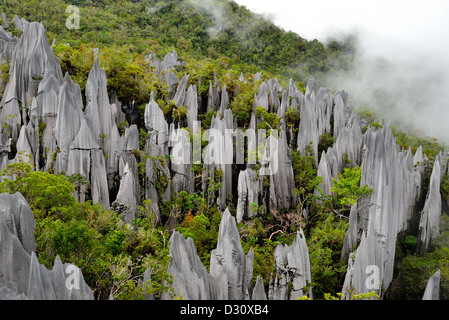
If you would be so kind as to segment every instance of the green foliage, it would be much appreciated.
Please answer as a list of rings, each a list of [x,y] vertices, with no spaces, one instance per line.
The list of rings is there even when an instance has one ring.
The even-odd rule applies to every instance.
[[[408,254],[401,262],[401,268],[403,279],[406,299],[415,300],[421,300],[429,278],[439,269],[441,271],[440,284],[440,299],[448,299],[449,295],[449,216],[443,214],[440,219],[440,235],[432,240],[432,247],[430,251],[421,256],[417,256],[413,250],[409,250]],[[402,242],[403,246],[411,245],[413,249],[417,242],[411,237],[405,237]]]
[[[247,81],[239,84],[239,95],[233,99],[230,103],[230,107],[239,127],[248,127],[249,124],[254,101],[254,96],[257,91],[257,84],[253,81],[248,81],[252,76],[250,73],[247,77]]]
[[[43,214],[56,214],[75,204],[75,199],[71,194],[74,189],[73,185],[69,182],[65,176],[51,174],[47,172],[33,171],[30,165],[25,163],[15,163],[7,166],[7,168],[0,173],[0,175],[15,176],[15,179],[5,179],[0,185],[0,192],[4,192],[13,193],[20,192],[30,204],[33,211],[36,215]]]
[[[443,176],[442,179],[440,186],[440,191],[442,198],[449,198],[449,174],[447,174]]]
[[[288,128],[293,130],[293,132],[297,132],[299,128],[300,117],[300,113],[298,108],[289,107],[285,114],[285,118],[287,127]]]
[[[3,96],[3,93],[7,83],[9,81],[9,77],[10,61],[3,60],[3,59],[4,58],[0,59],[1,62],[0,67],[0,100]]]
[[[327,132],[320,136],[318,147],[318,153],[320,156],[323,151],[327,151],[328,148],[332,147],[335,141],[335,139],[332,134],[331,134]]]
[[[418,240],[415,236],[411,235],[406,235],[403,240],[402,238],[401,244],[403,248],[405,254],[409,255],[413,254],[416,250],[418,242]]]
[[[209,219],[204,213],[194,216],[190,210],[185,217],[180,227],[178,227],[178,231],[186,238],[193,238],[197,252],[203,264],[208,268],[210,263],[210,255],[212,250],[215,249],[218,237],[218,230],[221,219],[221,215],[217,210]]]
[[[349,207],[355,204],[360,197],[369,195],[373,192],[367,185],[363,186],[360,186],[360,181],[361,177],[362,169],[361,167],[355,167],[351,168],[345,168],[343,172],[339,173],[339,177],[338,181],[333,178],[333,185],[331,190],[335,193],[338,204],[344,208]]]
[[[265,108],[261,107],[257,107],[255,110],[255,116],[262,120],[262,122],[258,124],[257,128],[260,129],[276,129],[278,126],[280,121],[280,117],[278,117],[273,113],[269,113]]]
[[[345,266],[340,261],[340,256],[346,230],[348,226],[347,220],[341,220],[336,218],[332,212],[327,217],[317,222],[310,232],[310,235],[307,240],[311,267],[312,281],[314,294],[314,298],[319,299],[323,299],[325,293],[332,290],[335,295],[338,286],[341,273],[345,271]]]
[[[433,161],[440,151],[444,150],[444,146],[438,143],[437,139],[420,136],[409,134],[392,127],[393,131],[393,135],[396,139],[396,143],[405,150],[410,149],[414,154],[421,145],[424,155],[425,153],[432,163]]]
[[[449,295],[449,248],[445,247],[429,253],[422,257],[414,256],[410,255],[402,260],[401,269],[403,273],[405,290],[407,299],[416,300],[421,299],[428,281],[431,276],[439,269],[441,270],[441,277],[440,282],[442,298],[447,298]]]

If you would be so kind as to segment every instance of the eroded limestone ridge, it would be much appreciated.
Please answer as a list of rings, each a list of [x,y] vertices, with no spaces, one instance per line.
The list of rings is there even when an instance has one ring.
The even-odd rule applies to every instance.
[[[197,84],[188,85],[189,73],[178,79],[172,69],[182,64],[174,50],[160,62],[155,55],[146,56],[152,66],[169,87],[170,100],[178,107],[186,107],[186,129],[177,121],[168,122],[153,93],[145,109],[143,129],[134,124],[121,131],[118,126],[126,116],[119,101],[108,98],[106,74],[96,58],[87,80],[84,106],[81,88],[67,74],[63,75],[60,64],[48,42],[43,25],[16,17],[14,23],[23,33],[19,40],[0,27],[0,59],[11,59],[10,75],[0,104],[0,170],[17,161],[29,162],[38,170],[83,175],[90,183],[90,199],[120,213],[125,222],[132,223],[143,200],[150,199],[156,224],[161,223],[160,200],[168,201],[182,191],[203,193],[209,205],[215,205],[224,212],[217,247],[212,253],[210,273],[201,265],[192,241],[174,232],[171,238],[169,273],[173,275],[175,293],[185,298],[212,299],[286,298],[285,283],[293,281],[293,289],[289,298],[311,295],[308,254],[303,232],[299,231],[294,244],[276,249],[277,281],[269,284],[270,292],[266,296],[260,276],[252,289],[253,253],[243,253],[236,224],[258,214],[257,207],[285,209],[295,209],[297,204],[292,194],[295,185],[291,152],[312,153],[322,181],[320,188],[324,195],[331,195],[332,182],[348,161],[362,167],[361,186],[366,185],[373,190],[370,196],[361,198],[351,210],[350,221],[341,258],[348,266],[343,292],[347,298],[353,293],[376,291],[381,294],[392,282],[396,240],[399,233],[407,229],[418,199],[425,196],[425,204],[421,214],[419,247],[424,253],[438,229],[441,212],[440,182],[447,171],[448,156],[441,152],[435,161],[427,194],[423,194],[422,163],[426,160],[420,147],[413,156],[411,150],[401,150],[395,141],[388,122],[380,129],[370,128],[362,134],[364,123],[350,108],[346,91],[333,93],[328,89],[319,87],[313,79],[309,81],[304,92],[297,89],[292,78],[284,89],[276,79],[261,80],[261,73],[256,74],[254,81],[260,81],[247,131],[255,132],[262,120],[255,116],[254,108],[260,107],[280,117],[280,132],[270,132],[266,135],[247,136],[247,143],[258,156],[256,162],[244,163],[235,170],[235,146],[226,139],[228,130],[239,131],[230,106],[228,89],[238,93],[238,88],[223,87],[217,78],[210,82],[206,110],[216,112],[209,128],[215,135],[200,152],[202,167],[200,187],[195,185],[192,171],[195,160],[195,139],[190,139],[198,128],[199,99]],[[12,298],[91,298],[89,291],[83,284],[81,292],[68,291],[60,284],[68,279],[59,258],[50,272],[39,264],[33,252],[32,222],[29,211],[19,195],[3,196],[0,235],[2,278],[0,292]],[[286,128],[286,112],[291,109],[302,117],[296,130]],[[318,155],[319,138],[324,134],[333,134],[335,144]],[[238,195],[236,221],[226,208],[232,194]],[[139,155],[146,154],[144,180],[139,177]],[[367,270],[376,270],[376,279],[367,286]],[[139,137],[140,129],[147,133],[143,148]],[[75,194],[78,201],[84,201],[86,193]],[[242,74],[238,81],[246,81]]]
[[[34,237],[35,223],[33,212],[21,193],[11,194],[0,194],[0,299],[5,300],[9,299],[14,300],[93,300],[93,292],[85,282],[80,269],[73,264],[63,263],[58,255],[51,270],[40,264],[35,253],[36,245]]]

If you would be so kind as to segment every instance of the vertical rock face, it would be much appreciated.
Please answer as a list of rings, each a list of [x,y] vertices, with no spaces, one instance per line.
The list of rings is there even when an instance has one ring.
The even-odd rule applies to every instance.
[[[19,26],[16,22],[16,27],[22,30],[23,34],[16,46],[12,58],[12,62],[10,72],[11,76],[4,93],[2,100],[2,105],[14,100],[20,101],[24,107],[30,107],[32,99],[36,94],[39,82],[43,78],[45,71],[50,70],[58,80],[62,80],[62,74],[59,62],[53,53],[47,40],[44,27],[41,23],[33,22],[29,23],[22,19]]]
[[[431,277],[428,282],[426,286],[425,292],[424,292],[422,300],[440,300],[440,284],[441,270],[437,270]]]
[[[287,144],[286,139],[285,132],[281,131],[279,139],[272,135],[269,136],[266,141],[264,156],[259,174],[268,176],[270,180],[270,204],[279,209],[287,209],[293,207],[295,205],[292,193],[294,188],[294,176],[291,158],[291,151]]]
[[[36,250],[36,244],[34,239],[35,223],[34,216],[32,211],[22,194],[18,193],[12,195],[4,193],[5,194],[0,194],[0,214],[6,221],[10,233],[18,238],[24,250],[29,254]]]
[[[173,287],[175,297],[181,297],[185,299],[236,300],[249,299],[251,295],[264,296],[263,284],[259,284],[257,290],[253,293],[251,282],[253,270],[254,253],[252,247],[247,255],[244,252],[240,242],[240,238],[235,220],[231,215],[227,208],[223,214],[219,230],[219,236],[216,249],[211,252],[210,272],[209,274],[197,255],[192,238],[185,239],[182,235],[175,231],[170,238],[170,260],[167,272],[173,276]],[[167,294],[165,294],[164,299],[174,298]]]
[[[245,255],[241,243],[235,219],[230,213],[227,208],[222,216],[222,220],[220,225],[217,246],[211,253],[210,273],[217,278],[226,275],[228,292],[225,298],[231,300],[237,300],[248,299],[250,292],[253,269],[254,252],[251,248],[247,256]]]
[[[82,108],[82,98],[79,85],[76,85],[67,74],[60,90],[58,105],[59,103],[54,132],[56,140],[57,146],[60,151],[57,155],[55,167],[56,172],[66,172],[68,164],[68,156],[71,143],[79,131],[83,117]]]
[[[0,50],[0,61],[7,61],[11,59],[15,48],[17,44],[17,37],[12,37],[10,33],[4,30],[6,29],[10,29],[5,26],[4,27],[0,26],[0,41],[4,44]],[[5,21],[5,18],[2,19]]]
[[[206,194],[206,189],[211,180],[212,181],[218,182],[222,185],[219,189],[219,194],[216,202],[219,206],[220,209],[224,209],[229,196],[231,195],[232,189],[232,173],[233,153],[234,155],[232,138],[233,132],[233,118],[231,109],[225,110],[223,120],[218,117],[213,117],[211,123],[211,128],[209,131],[209,143],[206,147],[203,152],[204,165],[205,169],[203,173],[203,193]],[[215,177],[216,170],[221,170],[220,177]],[[209,203],[216,196],[209,193]]]
[[[442,176],[442,153],[440,152],[435,159],[435,160],[430,179],[429,190],[421,216],[419,228],[420,230],[420,242],[419,249],[421,253],[426,252],[429,248],[432,239],[439,234],[439,229],[442,206],[442,201],[440,192],[440,188]]]
[[[171,164],[174,172],[173,181],[173,190],[176,196],[181,191],[186,191],[190,194],[194,192],[194,183],[192,160],[192,147],[187,131],[184,129],[178,129],[172,133],[171,141],[174,143],[171,153],[172,159]]]
[[[249,168],[245,170],[240,172],[238,180],[238,192],[237,213],[236,217],[237,219],[237,223],[241,222],[245,218],[251,218],[257,214],[257,208],[259,204],[258,197],[261,187],[261,182],[257,176],[257,173]]]
[[[274,254],[276,271],[276,277],[271,277],[268,296],[270,300],[275,300],[296,299],[306,295],[310,298],[312,298],[311,276],[309,254],[303,231],[302,229],[297,232],[297,236],[291,246],[284,246],[280,244],[277,246]],[[293,288],[288,298],[289,284],[290,282]]]
[[[197,254],[192,238],[185,239],[179,232],[175,231],[170,238],[170,249],[169,253],[171,257],[167,271],[173,278],[173,283],[172,287],[174,291],[174,297],[168,293],[163,295],[162,299],[170,299],[177,297],[187,300],[219,300],[226,299],[225,293],[226,287],[226,283],[217,278],[215,278],[207,272],[206,268],[202,264]]]
[[[121,213],[125,223],[132,223],[142,199],[151,199],[151,209],[156,218],[155,225],[161,223],[160,200],[169,201],[183,190],[191,194],[202,190],[210,205],[216,204],[223,213],[217,248],[211,252],[210,274],[202,265],[196,253],[192,239],[185,240],[176,230],[171,237],[169,273],[173,275],[175,295],[188,299],[266,299],[263,281],[259,276],[253,289],[252,280],[254,252],[244,253],[236,224],[253,217],[260,202],[267,207],[289,210],[297,207],[292,193],[295,186],[291,150],[295,149],[302,155],[311,150],[315,159],[317,174],[323,178],[320,188],[324,195],[332,195],[332,178],[337,179],[347,160],[362,167],[361,185],[366,185],[373,190],[372,194],[359,200],[351,209],[341,259],[349,264],[342,293],[375,291],[380,294],[392,281],[396,239],[399,232],[406,230],[415,207],[415,199],[426,197],[421,216],[419,250],[425,253],[438,231],[442,207],[440,189],[442,176],[447,173],[447,155],[440,153],[435,160],[427,195],[423,193],[422,181],[425,156],[420,147],[413,156],[410,150],[401,150],[395,142],[389,124],[378,130],[370,128],[362,135],[362,120],[348,109],[348,93],[340,92],[334,95],[327,89],[319,88],[315,80],[308,81],[306,90],[299,91],[292,78],[284,90],[275,78],[263,82],[261,73],[256,73],[253,80],[259,85],[252,108],[262,107],[280,118],[280,134],[271,133],[268,138],[247,135],[249,160],[253,152],[260,155],[260,171],[255,161],[234,171],[234,131],[236,127],[230,105],[228,90],[217,78],[210,82],[206,110],[218,113],[211,121],[208,144],[203,151],[203,186],[197,189],[194,184],[191,133],[197,133],[198,108],[203,106],[198,95],[198,84],[189,84],[189,73],[180,80],[173,72],[174,68],[183,66],[175,51],[166,55],[161,63],[155,54],[149,57],[151,66],[168,85],[167,104],[171,99],[178,108],[186,107],[187,112],[186,123],[168,123],[153,94],[145,108],[144,123],[147,134],[145,150],[141,150],[142,137],[136,124],[132,124],[121,134],[121,122],[124,118],[119,101],[108,98],[106,74],[96,58],[86,84],[86,105],[84,109],[80,87],[67,74],[63,77],[60,65],[47,41],[43,25],[15,17],[14,24],[24,32],[19,41],[0,27],[0,60],[12,58],[9,82],[1,85],[5,89],[0,105],[0,171],[12,162],[29,161],[38,170],[61,172],[67,175],[80,174],[90,180],[90,198]],[[91,298],[91,291],[82,281],[80,290],[67,285],[69,269],[76,273],[78,269],[57,259],[51,272],[39,264],[35,254],[34,221],[31,211],[21,194],[0,196],[0,296],[37,299],[52,299]],[[311,294],[310,262],[303,231],[299,230],[292,246],[278,246],[275,253],[276,275],[270,281],[268,299],[292,299]],[[300,117],[299,127],[287,129],[286,113],[291,107]],[[320,137],[330,132],[335,139],[334,145],[318,154]],[[435,274],[429,281],[425,298],[436,298],[435,287],[440,274]],[[225,207],[234,195],[238,195],[236,220]],[[248,131],[256,131],[257,122],[253,111]],[[77,201],[85,201],[85,194],[78,194]],[[144,165],[146,174],[139,177],[140,172]],[[290,282],[293,289],[288,297]],[[247,81],[241,74],[240,81]]]
[[[145,110],[145,127],[149,133],[154,132],[157,134],[157,145],[164,146],[168,141],[169,136],[168,133],[168,126],[167,122],[164,117],[164,113],[154,99],[154,92],[151,92],[150,102],[146,105]]]
[[[120,184],[120,188],[118,192],[116,200],[113,202],[112,206],[116,212],[119,212],[124,222],[131,225],[136,217],[137,201],[135,187],[135,182],[134,175],[129,166],[128,163],[126,163]]]
[[[36,246],[34,238],[34,231],[35,223],[33,214],[30,207],[21,194],[17,193],[13,195],[7,194],[0,194],[0,275],[0,299],[73,300],[87,299],[93,301],[93,293],[84,281],[81,270],[72,264],[63,264],[57,255],[53,269],[49,270],[38,262],[35,252]]]
[[[353,250],[354,242],[355,228],[363,232],[354,259],[350,258],[343,293],[347,293],[352,290],[357,293],[366,293],[370,291],[376,291],[380,296],[382,288],[387,289],[392,281],[396,241],[398,233],[406,229],[415,205],[416,193],[414,160],[410,151],[400,151],[391,134],[391,127],[388,125],[377,131],[368,130],[364,137],[364,154],[362,162],[362,174],[360,184],[369,186],[373,191],[370,196],[359,200],[358,207],[351,210],[350,227],[345,244],[344,253]],[[366,281],[369,276],[369,270],[375,270],[378,278],[375,286],[367,285]],[[354,215],[356,211],[358,212],[358,223]],[[357,224],[357,228],[351,224]]]

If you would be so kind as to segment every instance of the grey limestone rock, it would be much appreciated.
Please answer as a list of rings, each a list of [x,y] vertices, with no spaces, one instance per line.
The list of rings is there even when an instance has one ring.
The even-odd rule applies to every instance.
[[[132,225],[133,221],[136,217],[137,202],[135,188],[135,180],[134,175],[129,166],[128,163],[126,163],[120,184],[120,187],[116,199],[112,204],[112,208],[121,215],[123,221],[127,224]]]
[[[91,149],[91,178],[90,182],[91,186],[91,195],[93,203],[99,203],[103,204],[106,209],[109,209],[110,205],[107,172],[105,158],[103,154],[100,150],[96,149]]]
[[[436,237],[439,233],[440,218],[442,211],[442,201],[440,192],[440,188],[442,176],[442,153],[440,152],[435,159],[429,185],[429,190],[421,216],[419,227],[420,235],[419,251],[422,253],[426,252],[431,244],[431,240]]]
[[[3,61],[8,61],[12,58],[14,50],[17,44],[17,37],[11,37],[13,36],[9,33],[10,32],[4,31],[10,29],[6,26],[2,27],[1,25],[0,28],[0,42],[2,45],[0,51],[0,62]]]
[[[355,260],[350,257],[354,255],[349,254],[350,258],[343,293],[347,293],[351,287],[355,293],[366,293],[370,291],[375,291],[381,296],[381,288],[388,288],[392,280],[393,275],[396,241],[398,233],[406,229],[415,206],[416,192],[414,163],[411,151],[400,151],[392,136],[390,124],[376,131],[370,127],[363,137],[364,149],[362,164],[362,173],[360,185],[366,185],[373,190],[370,196],[359,199],[357,209],[352,209],[350,220],[350,227],[346,237],[344,250],[345,254],[354,249],[355,242],[354,238],[355,234],[361,235],[360,243],[356,249]],[[367,288],[366,283],[367,276],[366,272],[367,268],[375,268],[378,272],[379,281],[375,288]],[[355,215],[356,210],[358,214],[356,220]],[[357,227],[353,225],[357,222]]]
[[[204,163],[203,178],[203,191],[205,195],[208,186],[207,179],[215,179],[214,174],[215,170],[221,170],[222,174],[221,181],[222,186],[219,190],[219,195],[216,201],[222,211],[226,205],[226,201],[232,192],[232,167],[234,150],[233,152],[233,118],[231,109],[226,109],[222,120],[217,116],[212,118],[211,127],[209,131],[208,144],[203,152]],[[209,202],[213,197],[209,193]]]
[[[173,178],[173,190],[176,196],[181,191],[186,191],[190,194],[194,192],[194,183],[192,155],[192,147],[190,141],[189,133],[184,129],[176,129],[171,135],[170,140],[174,143],[171,152],[171,168],[174,173]]]
[[[240,241],[240,237],[235,219],[230,213],[227,208],[223,214],[219,229],[217,248],[211,251],[210,274],[217,278],[225,277],[228,285],[223,287],[228,289],[223,298],[230,300],[241,300],[249,298],[251,290],[251,282],[253,271],[254,252],[252,247],[246,256],[244,252]]]
[[[422,300],[440,300],[440,285],[441,271],[439,268],[430,278],[428,281]]]
[[[230,103],[226,85],[224,85],[221,91],[221,100],[219,109],[218,114],[220,115],[224,115],[225,111],[229,108]]]
[[[58,105],[58,109],[54,131],[55,140],[60,151],[57,155],[55,168],[57,172],[66,172],[68,164],[68,155],[70,150],[70,146],[73,140],[79,132],[82,120],[84,117],[82,110],[82,98],[79,85],[74,83],[67,74],[60,90]]]
[[[15,20],[16,28],[24,30],[20,40],[15,47],[10,70],[10,79],[5,89],[2,99],[2,105],[4,105],[12,100],[19,100],[25,109],[31,106],[32,98],[36,95],[39,84],[47,70],[51,70],[57,79],[62,80],[62,74],[59,62],[55,56],[46,37],[45,30],[42,24],[35,22],[29,23],[22,19],[16,18]]]
[[[195,246],[192,238],[185,239],[179,232],[174,231],[170,239],[170,247],[169,254],[171,258],[169,264],[167,271],[173,278],[173,282],[172,287],[174,291],[174,296],[169,293],[164,293],[161,299],[172,299],[177,297],[186,300],[221,300],[226,299],[225,293],[226,283],[210,275],[202,264],[196,252]]]
[[[146,105],[145,112],[145,126],[149,134],[155,133],[157,137],[155,143],[160,146],[164,148],[165,152],[168,152],[169,128],[167,121],[165,119],[164,114],[162,110],[157,103],[154,98],[154,91],[151,94],[150,102]]]
[[[214,86],[210,80],[209,87],[208,98],[207,107],[207,111],[218,111],[220,106],[220,101],[221,103],[219,92],[219,87],[215,82]]]
[[[262,161],[262,167],[259,171],[259,175],[266,176],[270,179],[270,204],[271,204],[280,209],[287,209],[295,206],[295,200],[292,194],[294,187],[294,176],[291,158],[292,158],[291,151],[287,144],[285,132],[281,130],[279,139],[272,135],[269,136],[266,141],[264,155]]]
[[[265,80],[259,87],[255,95],[254,100],[254,108],[261,107],[268,111],[269,109],[269,105],[268,86]]]
[[[267,300],[267,296],[265,292],[263,280],[258,274],[256,281],[256,283],[253,290],[251,300]]]
[[[0,213],[6,220],[9,231],[18,238],[25,251],[30,254],[36,250],[36,244],[34,238],[34,233],[36,224],[33,213],[26,200],[21,193],[9,194],[4,193],[0,195]]]
[[[107,80],[105,70],[100,68],[98,58],[96,58],[88,77],[86,84],[86,108],[84,112],[85,117],[95,139],[99,139],[103,140],[103,147],[107,153],[109,151],[107,147],[111,134],[113,119],[112,107],[109,101],[107,90]]]
[[[5,284],[1,283],[0,284],[0,300],[28,300],[30,299],[23,294],[24,293],[19,293],[17,288],[17,284],[14,282],[9,282]]]
[[[238,192],[237,213],[236,217],[237,223],[241,222],[245,218],[250,218],[257,214],[257,209],[253,208],[254,204],[258,208],[259,203],[258,199],[259,193],[261,189],[261,182],[258,177],[256,172],[249,168],[240,172],[238,179]]]
[[[74,299],[86,299],[93,300],[93,293],[85,282],[80,269],[71,264],[63,264],[57,255],[53,269],[49,270],[39,263],[35,254],[34,225],[34,217],[28,204],[20,194],[11,195],[2,193],[0,204],[2,208],[0,216],[0,275],[0,298],[19,299],[55,300]]]
[[[187,75],[184,75],[179,84],[177,88],[176,93],[173,99],[177,107],[182,107],[185,103],[186,96],[187,84],[189,77],[190,77],[189,74],[185,74]]]
[[[295,299],[300,298],[305,295],[312,299],[312,283],[310,267],[309,253],[305,239],[305,237],[302,229],[298,230],[296,238],[290,246],[279,244],[276,248],[274,255],[275,261],[276,275],[271,277],[270,280],[268,298],[271,300],[278,300]],[[288,298],[289,284],[290,282],[293,288]]]
[[[20,162],[21,161],[27,163],[33,164],[34,162],[34,154],[31,147],[28,137],[26,126],[22,126],[20,132],[17,142],[16,146],[17,152],[15,160],[16,162]]]
[[[195,123],[198,121],[198,99],[197,86],[195,85],[190,85],[186,93],[185,103],[187,110],[187,125],[191,132],[195,132],[198,128],[198,124]]]

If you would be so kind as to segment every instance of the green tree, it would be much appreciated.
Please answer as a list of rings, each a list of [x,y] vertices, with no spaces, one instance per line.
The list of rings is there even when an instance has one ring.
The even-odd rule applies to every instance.
[[[4,176],[13,176],[13,179],[6,178],[0,185],[0,192],[14,193],[19,192],[23,195],[30,205],[33,211],[37,215],[49,215],[56,214],[75,204],[76,200],[71,194],[74,188],[65,176],[52,174],[46,172],[36,171],[32,171],[32,167],[26,163],[15,163],[7,166],[0,174]]]
[[[333,179],[333,185],[331,190],[336,194],[336,198],[337,202],[342,208],[346,208],[351,206],[355,204],[360,197],[370,195],[373,191],[366,185],[360,187],[360,181],[361,177],[362,169],[361,167],[355,167],[351,168],[345,168],[343,172],[339,173],[339,180]]]

